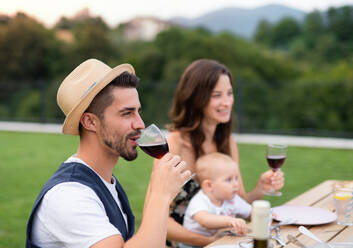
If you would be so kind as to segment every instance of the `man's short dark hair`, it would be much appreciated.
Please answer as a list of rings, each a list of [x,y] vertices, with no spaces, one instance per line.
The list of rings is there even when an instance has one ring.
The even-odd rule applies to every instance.
[[[107,107],[111,105],[114,100],[114,98],[112,94],[111,93],[113,89],[117,87],[126,88],[137,88],[139,82],[139,78],[133,74],[132,74],[128,72],[124,72],[121,74],[113,80],[98,93],[92,101],[91,103],[85,112],[89,112],[94,114],[101,120],[105,119],[104,118],[104,111]],[[79,131],[81,135],[82,128],[81,124],[79,124]]]

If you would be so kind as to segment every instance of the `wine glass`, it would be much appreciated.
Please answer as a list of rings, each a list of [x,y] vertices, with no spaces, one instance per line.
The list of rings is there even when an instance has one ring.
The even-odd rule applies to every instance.
[[[152,124],[146,128],[142,131],[141,136],[138,140],[138,144],[141,149],[146,153],[151,156],[158,159],[162,158],[169,150],[168,144],[165,137],[161,131],[155,124]]]
[[[287,150],[287,145],[283,144],[268,144],[267,146],[266,155],[267,161],[269,165],[273,172],[275,172],[280,169],[284,162],[286,158]],[[280,196],[283,194],[282,193],[273,189],[272,189],[268,192],[263,192],[267,195],[274,196]]]
[[[165,137],[161,131],[155,124],[151,124],[151,125],[144,129],[141,134],[140,138],[138,140],[138,144],[141,149],[146,153],[151,156],[158,159],[162,158],[165,154],[169,152],[169,149],[167,141]],[[195,176],[195,172],[184,182],[183,186],[191,179]]]

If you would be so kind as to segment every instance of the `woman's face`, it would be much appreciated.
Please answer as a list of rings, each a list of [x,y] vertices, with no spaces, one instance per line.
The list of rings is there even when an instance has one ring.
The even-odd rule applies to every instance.
[[[217,124],[221,123],[225,123],[229,121],[231,117],[232,108],[234,100],[233,94],[233,90],[228,76],[224,74],[221,74],[211,94],[210,100],[206,106],[203,111],[204,119],[208,122]]]

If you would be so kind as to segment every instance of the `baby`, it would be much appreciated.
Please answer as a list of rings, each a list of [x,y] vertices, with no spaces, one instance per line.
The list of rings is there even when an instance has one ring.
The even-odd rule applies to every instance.
[[[199,158],[196,162],[196,173],[201,189],[191,200],[186,210],[184,218],[183,226],[187,229],[200,234],[210,236],[216,233],[217,230],[227,228],[241,235],[246,234],[246,223],[242,218],[249,218],[251,213],[251,205],[237,195],[238,187],[238,170],[234,161],[227,155],[220,153],[212,153]],[[180,243],[179,247],[190,247]]]

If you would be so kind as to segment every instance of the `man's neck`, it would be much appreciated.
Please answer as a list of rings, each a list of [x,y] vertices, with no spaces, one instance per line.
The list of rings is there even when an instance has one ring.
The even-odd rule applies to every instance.
[[[82,140],[81,138],[80,143],[76,157],[82,160],[87,164],[98,174],[106,181],[111,184],[112,173],[113,175],[113,170],[118,161],[119,156],[107,151],[108,150],[97,142],[89,142],[89,140]]]

